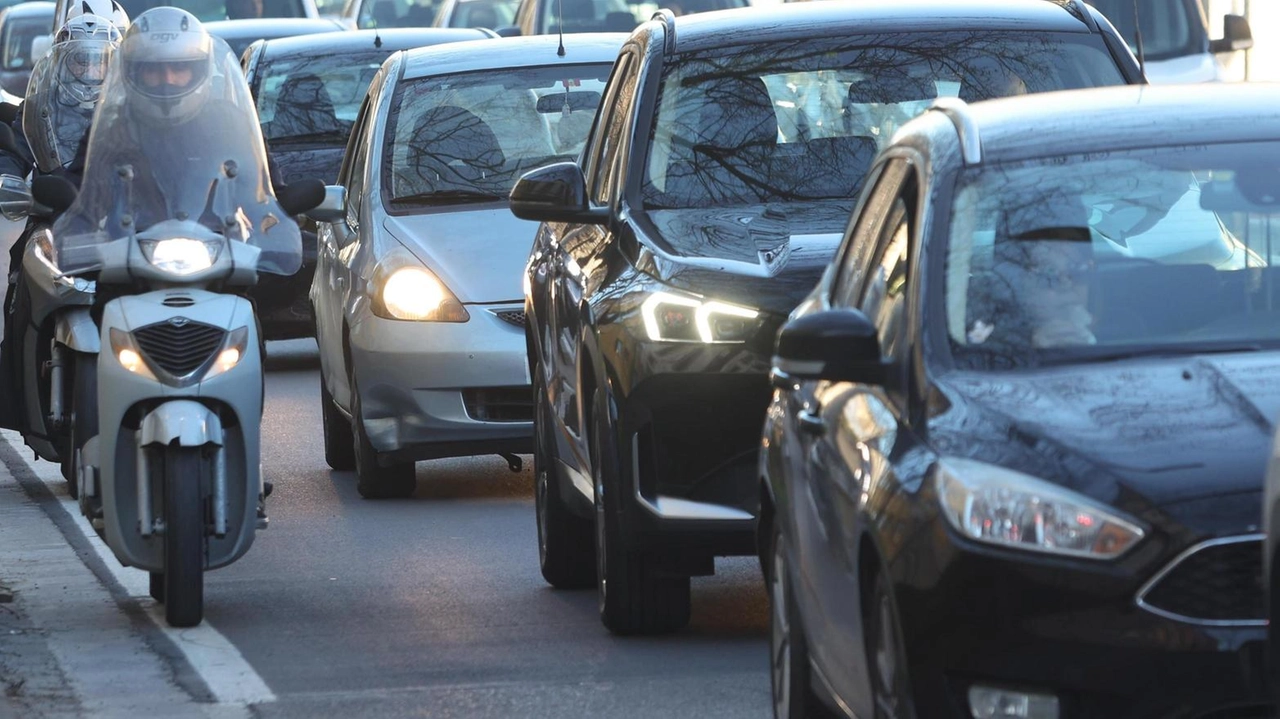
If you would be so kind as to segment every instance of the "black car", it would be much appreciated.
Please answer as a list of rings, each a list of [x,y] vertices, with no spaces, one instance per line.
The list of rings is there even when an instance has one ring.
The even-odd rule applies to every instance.
[[[493,37],[492,32],[464,29],[387,29],[379,31],[365,30],[281,38],[252,44],[241,61],[258,110],[270,161],[277,179],[286,184],[305,178],[320,178],[330,184],[336,182],[352,127],[368,87],[384,60],[396,51],[442,43]],[[253,292],[267,339],[283,339],[314,335],[314,324],[308,297],[316,262],[316,222],[299,216],[304,235],[304,259],[302,268],[293,276],[259,284]]]
[[[1002,94],[1136,82],[1139,67],[1114,31],[1082,6],[1036,1],[985,3],[913,2],[810,3],[679,17],[663,14],[636,31],[620,53],[582,162],[549,166],[526,175],[510,195],[515,214],[542,221],[526,271],[529,358],[535,398],[537,500],[542,573],[555,586],[580,586],[599,579],[602,620],[620,634],[681,628],[689,618],[690,576],[712,574],[714,556],[754,553],[759,431],[770,395],[767,376],[774,332],[814,284],[834,252],[872,159],[896,128],[943,93],[977,100]]]
[[[246,49],[253,43],[259,40],[266,40],[316,34],[325,34],[343,31],[347,28],[335,19],[325,18],[280,18],[241,19],[212,21],[204,23],[205,29],[212,35],[226,41],[237,58],[241,58]]]
[[[521,0],[516,10],[513,25],[498,30],[501,35],[534,35],[559,33],[629,32],[649,17],[655,7],[671,8],[681,14],[688,14],[750,6],[750,0],[668,0],[656,4],[651,0]]]
[[[51,2],[36,1],[10,6],[0,11],[0,89],[18,97],[24,97],[30,76],[38,58],[33,53],[33,44],[37,38],[50,34],[47,29],[54,16],[55,5]]]
[[[1280,210],[1280,122],[1270,101],[1276,89],[1216,85],[1196,88],[1112,88],[964,105],[950,100],[904,128],[877,161],[832,269],[778,334],[771,404],[763,434],[761,531],[774,608],[771,638],[776,716],[802,717],[826,706],[846,706],[859,716],[1108,718],[1273,717],[1264,674],[1265,612],[1262,585],[1261,494],[1280,397],[1280,269],[1272,264]]]

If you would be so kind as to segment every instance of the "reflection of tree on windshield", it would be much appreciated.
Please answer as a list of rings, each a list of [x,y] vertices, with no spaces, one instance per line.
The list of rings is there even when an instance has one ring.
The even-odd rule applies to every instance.
[[[1049,34],[1031,38],[1004,33],[955,32],[931,34],[911,33],[822,41],[808,40],[699,52],[667,71],[662,87],[645,192],[645,204],[656,207],[688,207],[854,197],[875,153],[901,124],[923,111],[943,90],[969,101],[1022,93],[1122,83],[1122,79],[1106,49],[1079,38]]]

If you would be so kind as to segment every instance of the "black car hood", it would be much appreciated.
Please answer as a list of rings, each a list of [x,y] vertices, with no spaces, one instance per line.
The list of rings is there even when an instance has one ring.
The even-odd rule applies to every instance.
[[[641,240],[654,253],[651,262],[639,262],[640,269],[668,285],[702,295],[786,315],[811,291],[837,249],[852,210],[852,200],[701,209],[651,210],[637,216]]]
[[[1212,519],[1202,516],[1210,504],[1225,512],[1221,520],[1238,526],[1242,507],[1255,524],[1260,516],[1260,493],[1273,438],[1274,418],[1280,410],[1280,353],[1259,353],[1137,360],[1004,373],[954,372],[943,377],[937,385],[951,405],[930,419],[928,426],[932,444],[943,455],[967,456],[1053,481],[1111,505],[1136,513],[1145,508],[1165,508],[1171,515],[1190,510],[1184,504],[1195,501],[1199,524]]]

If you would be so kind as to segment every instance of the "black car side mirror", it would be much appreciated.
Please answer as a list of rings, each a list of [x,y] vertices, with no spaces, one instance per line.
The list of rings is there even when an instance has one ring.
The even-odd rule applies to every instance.
[[[7,124],[0,123],[0,151],[2,151],[17,155],[21,154],[17,147],[16,139],[11,127]]]
[[[20,111],[20,106],[9,102],[0,102],[0,122],[9,125],[19,118]]]
[[[516,26],[507,26],[495,29],[496,34],[500,37],[517,37],[522,35],[520,28]]]
[[[1251,49],[1254,44],[1250,25],[1246,17],[1239,15],[1229,14],[1224,16],[1224,36],[1220,39],[1213,40],[1210,44],[1210,50],[1214,53],[1223,53]]]
[[[73,204],[78,194],[78,190],[75,185],[65,178],[54,175],[44,175],[33,178],[31,185],[31,193],[35,202],[50,210],[55,214],[65,211]]]
[[[841,309],[824,311],[799,317],[785,324],[778,334],[772,373],[775,386],[792,386],[796,380],[822,380],[871,384],[883,384],[886,378],[885,365],[882,361],[876,326],[863,314],[856,310]]]
[[[516,182],[510,194],[509,203],[512,213],[520,218],[534,221],[602,224],[607,217],[608,210],[591,208],[588,201],[584,174],[576,163],[562,162],[543,167],[527,173]]]
[[[304,179],[282,186],[276,197],[277,201],[283,210],[291,216],[300,215],[320,205],[326,197],[326,188],[323,182],[317,179]]]

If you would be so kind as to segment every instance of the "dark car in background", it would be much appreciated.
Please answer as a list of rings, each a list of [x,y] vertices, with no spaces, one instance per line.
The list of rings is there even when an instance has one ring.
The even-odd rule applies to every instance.
[[[499,30],[501,34],[537,35],[559,33],[562,27],[564,33],[609,32],[628,32],[647,20],[660,8],[670,9],[678,15],[750,6],[750,0],[671,0],[663,3],[651,0],[521,0],[511,27]]]
[[[154,7],[170,6],[178,7],[191,13],[203,22],[231,19],[235,12],[235,0],[231,4],[232,9],[229,13],[227,0],[116,0],[131,19]],[[261,18],[315,18],[319,16],[314,0],[261,0]],[[57,0],[56,18],[65,17],[66,9],[71,0]],[[53,33],[58,29],[55,23]]]
[[[432,26],[435,20],[441,4],[436,0],[348,0],[342,11],[342,21],[352,29],[385,28],[422,28]]]
[[[370,82],[386,58],[396,51],[442,43],[493,37],[492,33],[465,29],[395,29],[378,31],[350,31],[255,42],[241,60],[257,107],[270,161],[277,179],[286,184],[302,179],[317,177],[332,185],[336,181],[350,133]],[[293,276],[261,283],[253,290],[267,339],[278,339],[313,335],[314,327],[308,295],[316,260],[316,222],[306,218],[298,218],[304,234],[304,259],[302,268]]]
[[[1274,718],[1264,667],[1266,627],[1260,506],[1280,396],[1280,272],[1272,249],[1280,215],[1280,124],[1271,101],[1278,89],[1219,84],[1197,88],[1113,88],[937,108],[901,130],[878,160],[839,254],[822,281],[777,335],[773,396],[763,434],[761,536],[773,603],[771,650],[776,716],[803,717],[829,703],[868,717],[1105,719]]]
[[[444,0],[437,14],[434,25],[438,27],[500,28],[512,25],[519,0]]]
[[[274,18],[227,20],[213,21],[204,23],[204,27],[211,35],[223,39],[231,48],[237,58],[241,58],[246,49],[253,43],[257,41],[345,31],[347,27],[335,18]]]
[[[895,130],[941,94],[980,99],[1018,93],[1138,82],[1140,69],[1120,38],[1094,16],[1041,0],[960,3],[936,0],[905,3],[807,3],[656,19],[635,32],[618,58],[590,141],[579,164],[555,164],[527,174],[512,191],[511,209],[522,218],[543,220],[526,269],[527,334],[535,400],[535,478],[542,574],[556,587],[597,583],[603,622],[619,634],[668,631],[684,626],[690,615],[690,576],[711,574],[717,555],[752,554],[759,497],[756,460],[769,389],[767,375],[775,330],[815,283],[834,253],[872,159]]]
[[[53,20],[55,9],[54,2],[25,2],[0,10],[0,86],[4,91],[20,97],[25,95],[27,84],[37,59],[33,54],[33,44],[36,39],[49,34],[49,27]]]

